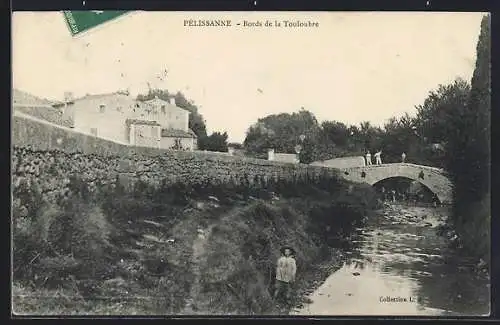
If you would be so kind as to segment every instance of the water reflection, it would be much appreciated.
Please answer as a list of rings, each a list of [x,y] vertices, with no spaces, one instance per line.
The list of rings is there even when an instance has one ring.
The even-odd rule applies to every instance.
[[[342,268],[327,278],[323,285],[309,297],[313,302],[291,313],[295,314],[334,315],[488,315],[490,307],[489,279],[481,277],[474,273],[470,264],[466,259],[459,257],[447,247],[446,239],[436,234],[436,228],[443,220],[444,211],[428,208],[391,206],[387,208],[378,219],[374,220],[363,229],[358,229],[357,234],[352,239],[352,247]]]

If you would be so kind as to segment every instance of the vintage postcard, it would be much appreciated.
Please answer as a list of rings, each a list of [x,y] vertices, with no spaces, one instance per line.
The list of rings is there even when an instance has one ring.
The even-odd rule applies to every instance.
[[[343,12],[165,12],[98,11],[18,12],[12,14],[12,269],[12,315],[137,315],[169,317],[173,315],[486,316],[490,314],[490,20],[489,13]]]

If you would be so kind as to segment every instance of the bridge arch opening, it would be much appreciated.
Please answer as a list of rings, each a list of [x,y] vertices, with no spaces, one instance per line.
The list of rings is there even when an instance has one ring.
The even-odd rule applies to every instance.
[[[376,182],[372,185],[383,198],[389,201],[395,200],[399,202],[404,201],[426,204],[442,203],[437,194],[432,191],[428,186],[417,180],[411,178],[400,176],[391,177],[385,178]]]

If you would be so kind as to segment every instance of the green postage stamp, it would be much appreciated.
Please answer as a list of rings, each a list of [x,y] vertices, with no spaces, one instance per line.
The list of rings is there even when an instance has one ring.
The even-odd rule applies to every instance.
[[[129,11],[110,11],[91,10],[87,11],[63,11],[65,19],[67,23],[71,33],[74,36],[81,33],[107,22],[112,20],[128,12]]]

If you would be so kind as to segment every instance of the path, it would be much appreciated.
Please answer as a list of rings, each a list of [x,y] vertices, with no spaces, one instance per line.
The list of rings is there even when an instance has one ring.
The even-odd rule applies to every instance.
[[[200,265],[201,259],[205,251],[205,246],[211,233],[212,229],[214,225],[211,225],[203,230],[203,233],[198,233],[197,237],[194,241],[192,247],[193,250],[192,259],[194,278],[190,291],[190,295],[186,302],[186,305],[182,313],[186,315],[205,314],[202,306],[194,304],[196,300],[198,302],[201,300],[197,299],[200,294],[201,290],[200,283]]]

